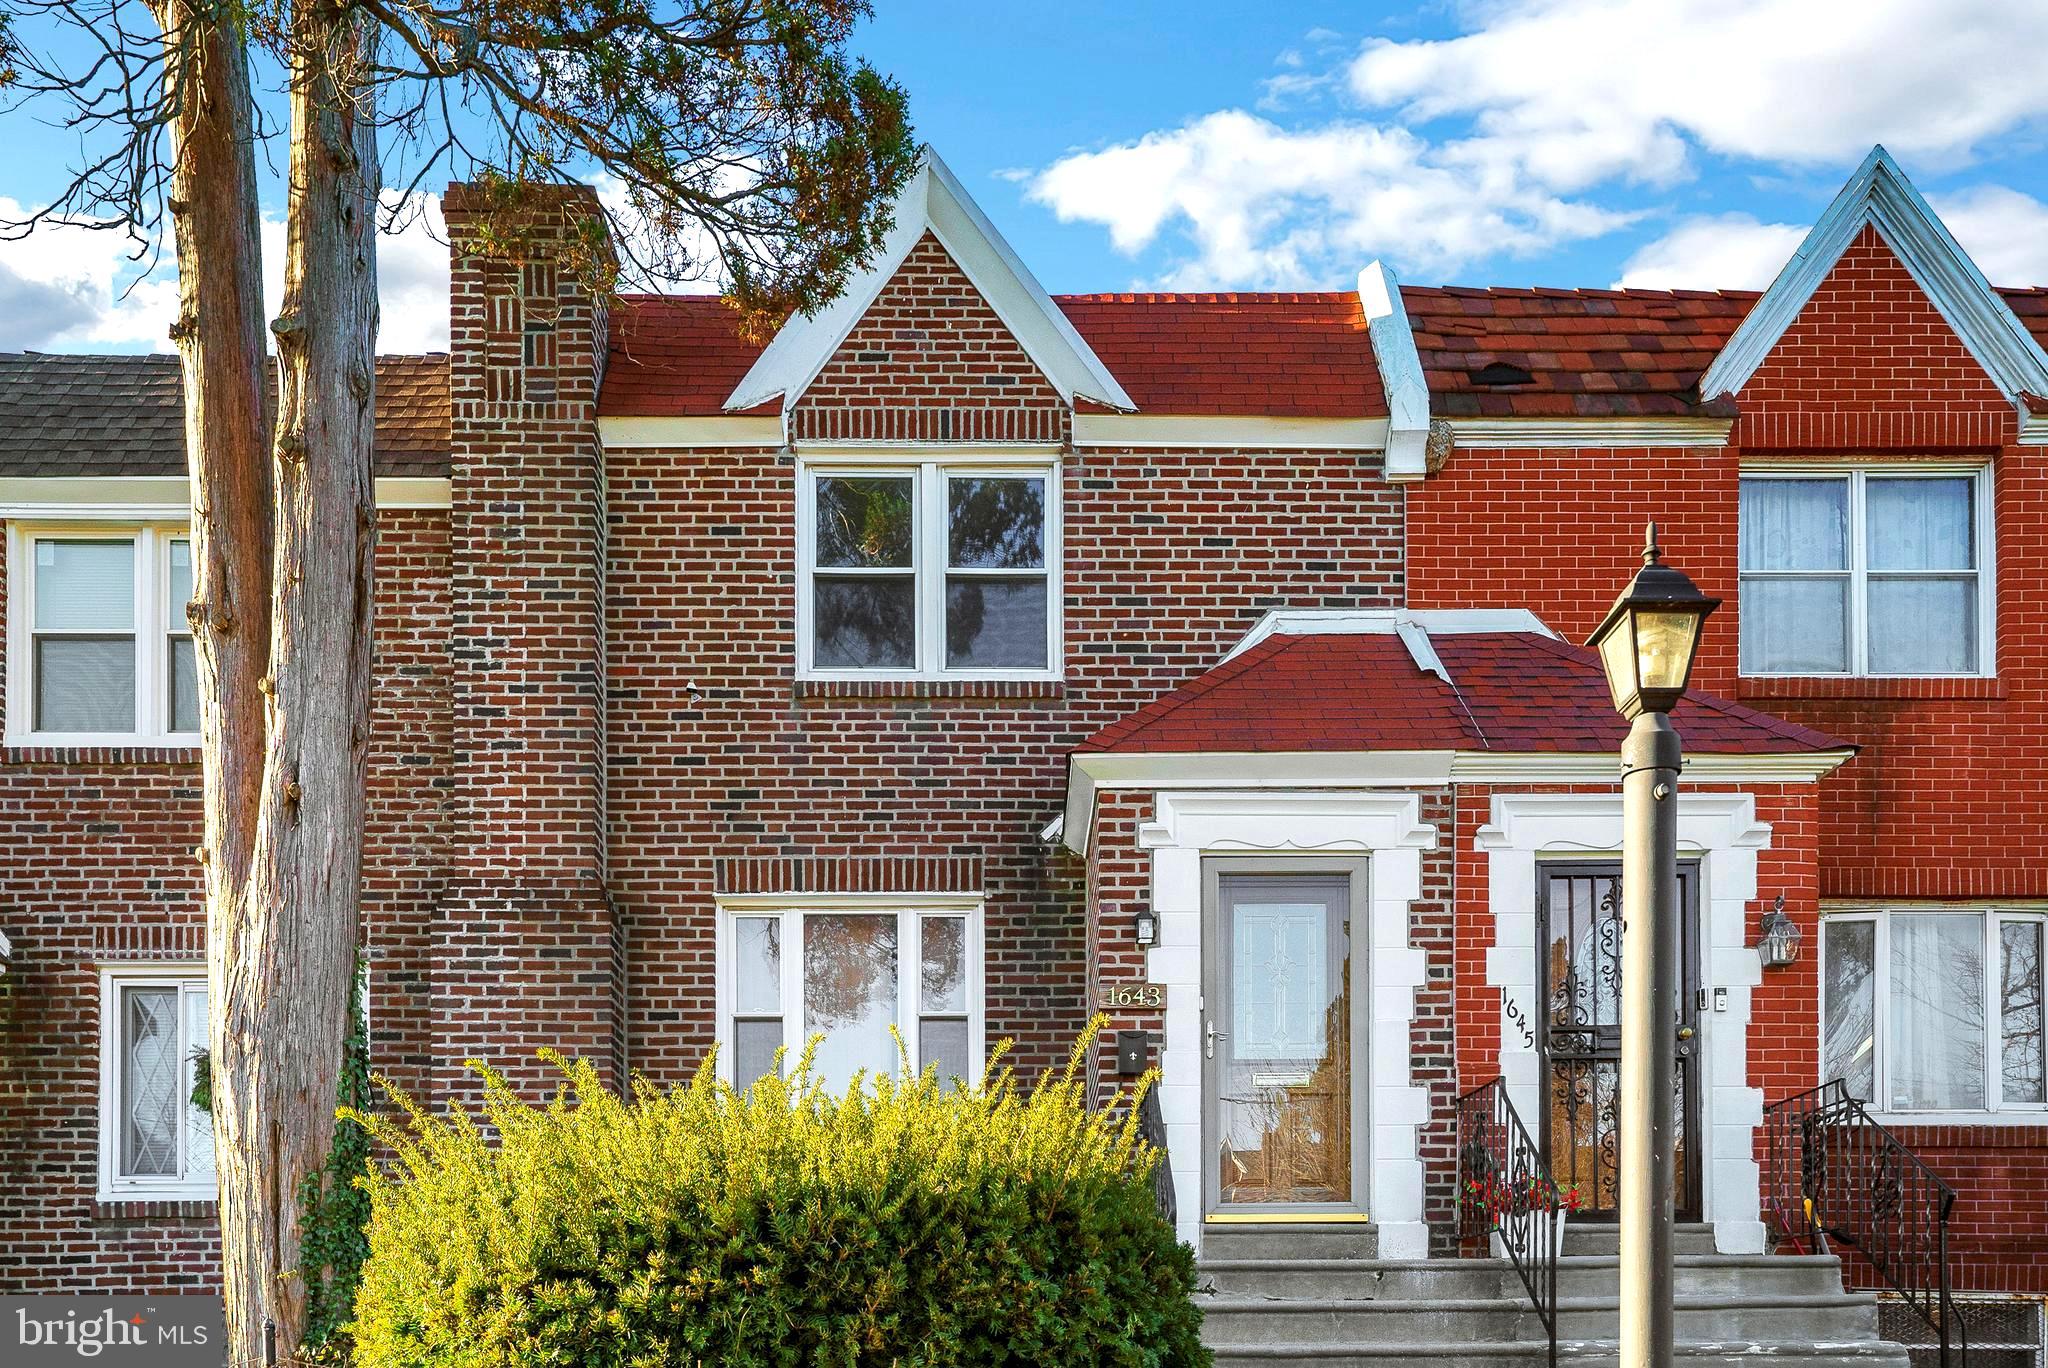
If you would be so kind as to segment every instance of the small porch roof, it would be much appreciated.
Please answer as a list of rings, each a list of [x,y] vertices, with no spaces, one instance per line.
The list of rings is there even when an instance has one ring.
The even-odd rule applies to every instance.
[[[1082,741],[1071,758],[1064,838],[1077,850],[1085,848],[1094,792],[1101,787],[1332,787],[1357,783],[1580,782],[1619,779],[1615,759],[1628,726],[1613,709],[1600,663],[1591,651],[1563,643],[1527,614],[1390,612],[1336,615],[1282,614],[1262,624],[1223,663]],[[1696,780],[1810,782],[1853,756],[1852,743],[1694,689],[1673,712]]]

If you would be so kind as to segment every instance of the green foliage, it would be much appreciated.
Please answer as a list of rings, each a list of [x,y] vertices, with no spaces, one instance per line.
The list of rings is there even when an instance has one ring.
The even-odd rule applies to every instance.
[[[1030,1365],[1034,1368],[1181,1368],[1210,1362],[1200,1343],[1192,1255],[1155,1212],[1148,1173],[1157,1156],[1136,1139],[1133,1107],[1088,1112],[1080,1066],[1092,1029],[1067,1068],[1024,1091],[1010,1070],[993,1065],[982,1087],[951,1090],[936,1078],[859,1080],[841,1096],[822,1090],[803,1059],[789,1082],[772,1075],[742,1094],[717,1080],[709,1062],[688,1085],[664,1092],[641,1081],[626,1099],[605,1090],[588,1064],[563,1065],[567,1085],[549,1106],[532,1106],[488,1072],[483,1117],[434,1117],[400,1098],[411,1124],[359,1116],[396,1159],[369,1179],[371,1256],[357,1300],[356,1359],[361,1368],[697,1368],[956,1368],[960,1365]]]
[[[369,1247],[370,1195],[358,1180],[371,1170],[372,1138],[360,1119],[370,1106],[371,1080],[363,988],[366,967],[359,957],[351,996],[350,1025],[338,1082],[339,1116],[325,1169],[307,1174],[300,1185],[301,1239],[300,1271],[306,1287],[307,1319],[300,1350],[306,1358],[345,1361],[349,1358],[348,1328]]]

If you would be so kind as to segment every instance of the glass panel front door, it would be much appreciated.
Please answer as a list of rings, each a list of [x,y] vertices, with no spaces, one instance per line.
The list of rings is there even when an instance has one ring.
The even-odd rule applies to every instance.
[[[1210,1092],[1209,1168],[1212,1199],[1217,1206],[1353,1204],[1353,1101],[1349,915],[1351,882],[1346,874],[1224,874],[1218,875],[1212,987],[1205,1024],[1205,1060]]]

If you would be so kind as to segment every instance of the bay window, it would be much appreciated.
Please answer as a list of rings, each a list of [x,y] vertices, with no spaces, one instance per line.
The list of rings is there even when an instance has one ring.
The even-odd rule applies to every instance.
[[[195,744],[199,727],[196,661],[185,610],[194,586],[191,541],[181,527],[23,526],[9,528],[11,559],[9,607],[7,738],[15,744]]]
[[[2048,1105],[2048,1041],[2042,1015],[2043,912],[1932,908],[1833,912],[1823,921],[1823,1078],[1842,1078],[1851,1093],[1878,1110],[1899,1113],[2039,1110]]]
[[[1740,479],[1740,651],[1742,672],[1754,675],[1971,675],[1991,673],[1992,581],[1989,547],[1989,478],[1985,472],[1881,467],[1838,471],[1750,472]]]
[[[801,474],[798,623],[800,668],[808,677],[961,677],[1054,678],[1058,672],[1057,477],[1055,468],[930,460],[898,466],[809,466]]]
[[[207,984],[203,966],[108,970],[102,976],[101,1159],[102,1199],[212,1199],[216,1192],[211,1117],[192,1103],[198,1057],[207,1047]]]
[[[776,1051],[786,1047],[785,1069],[793,1069],[810,1038],[817,1037],[812,1073],[832,1090],[842,1091],[858,1073],[874,1076],[898,1071],[903,1061],[895,1038],[899,1034],[913,1069],[935,1066],[941,1079],[978,1079],[984,1046],[981,1015],[980,909],[958,900],[905,907],[867,896],[800,907],[740,903],[721,912],[721,1068],[742,1089],[775,1068]]]

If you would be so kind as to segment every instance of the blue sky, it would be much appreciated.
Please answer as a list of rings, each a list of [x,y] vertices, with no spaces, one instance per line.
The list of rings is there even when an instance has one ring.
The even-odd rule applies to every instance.
[[[1763,285],[1872,142],[1885,141],[1996,282],[2048,284],[2048,88],[2038,54],[2048,48],[2048,4],[2027,0],[1493,0],[1384,5],[1158,2],[982,5],[951,0],[879,0],[856,45],[909,88],[914,118],[1049,289],[1344,288],[1377,256],[1413,283],[1738,286]],[[160,349],[167,281],[115,296],[129,280],[110,235],[71,234],[0,247],[0,347]],[[435,345],[441,249],[417,230],[385,247],[387,349]],[[62,185],[67,145],[11,116],[4,196],[33,205]]]

